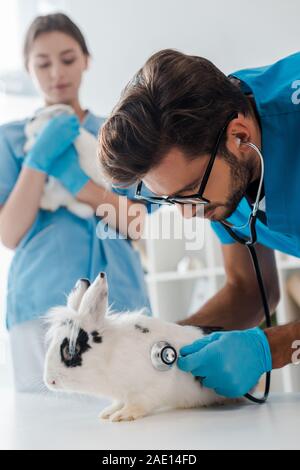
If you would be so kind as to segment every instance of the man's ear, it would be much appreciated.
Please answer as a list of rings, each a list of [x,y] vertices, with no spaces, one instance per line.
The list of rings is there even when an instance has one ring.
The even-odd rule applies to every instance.
[[[239,113],[238,117],[230,122],[227,129],[227,146],[228,150],[234,154],[241,151],[240,147],[243,142],[247,142],[251,137],[251,133],[252,129],[250,120],[245,118],[246,117]]]
[[[82,279],[78,281],[69,295],[67,301],[67,305],[68,307],[74,309],[72,310],[78,311],[80,306],[81,301],[84,295],[88,289],[91,283],[88,279]]]
[[[79,314],[83,316],[92,316],[96,322],[106,315],[105,314],[108,308],[108,290],[107,281],[105,273],[100,273],[99,275],[85,293],[80,304]]]

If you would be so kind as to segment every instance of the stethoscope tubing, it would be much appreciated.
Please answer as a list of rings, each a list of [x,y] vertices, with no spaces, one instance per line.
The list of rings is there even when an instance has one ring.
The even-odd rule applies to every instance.
[[[249,225],[251,236],[250,240],[244,239],[240,237],[227,225],[223,222],[220,222],[225,229],[231,236],[234,240],[248,248],[253,264],[255,270],[256,276],[264,310],[266,323],[266,327],[271,327],[271,315],[269,307],[265,288],[263,278],[261,272],[257,255],[255,248],[256,240],[256,232],[255,228],[256,220],[256,215],[252,214],[250,219],[250,223]],[[258,404],[262,404],[266,402],[269,395],[270,388],[271,384],[271,372],[266,372],[266,378],[265,389],[263,398],[257,398],[249,393],[245,394],[245,397],[251,401]]]

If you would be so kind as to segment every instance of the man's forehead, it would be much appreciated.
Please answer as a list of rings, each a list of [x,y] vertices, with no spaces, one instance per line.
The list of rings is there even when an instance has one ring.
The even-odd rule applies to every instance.
[[[159,165],[149,171],[143,179],[144,183],[150,191],[158,195],[172,195],[180,192],[187,185],[191,184],[196,179],[200,177],[202,165],[202,159],[189,159],[178,149],[173,149],[166,154],[166,155]]]

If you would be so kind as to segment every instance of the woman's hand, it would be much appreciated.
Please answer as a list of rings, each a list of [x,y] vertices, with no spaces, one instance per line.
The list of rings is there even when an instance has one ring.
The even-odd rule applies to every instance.
[[[48,172],[48,174],[54,177],[75,197],[83,188],[88,182],[89,178],[80,167],[78,155],[74,145],[70,145],[66,151],[57,159],[53,163]]]
[[[80,129],[80,122],[76,115],[69,115],[63,114],[53,119],[47,123],[42,131],[39,135],[34,145],[25,158],[24,162],[24,166],[38,171],[44,173],[48,174],[50,169],[53,165],[57,158],[61,156],[71,145],[79,135]]]

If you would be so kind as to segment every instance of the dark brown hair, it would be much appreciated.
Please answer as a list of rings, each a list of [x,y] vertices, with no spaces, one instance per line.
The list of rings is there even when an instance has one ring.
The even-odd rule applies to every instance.
[[[112,180],[121,184],[130,185],[143,178],[149,170],[158,165],[168,150],[176,146],[191,159],[212,152],[218,134],[232,113],[239,112],[248,115],[251,109],[248,100],[237,86],[213,64],[205,58],[187,55],[174,50],[167,49],[154,54],[132,79],[123,92],[120,100],[100,132],[98,153],[105,174]],[[226,137],[219,150],[224,149]]]
[[[25,67],[28,68],[28,62],[29,56],[32,46],[34,42],[41,34],[58,31],[66,34],[73,38],[80,46],[83,53],[87,56],[91,56],[85,39],[82,33],[78,27],[67,15],[61,13],[57,13],[44,16],[38,16],[33,22],[30,26],[27,32],[25,39],[23,52]]]

